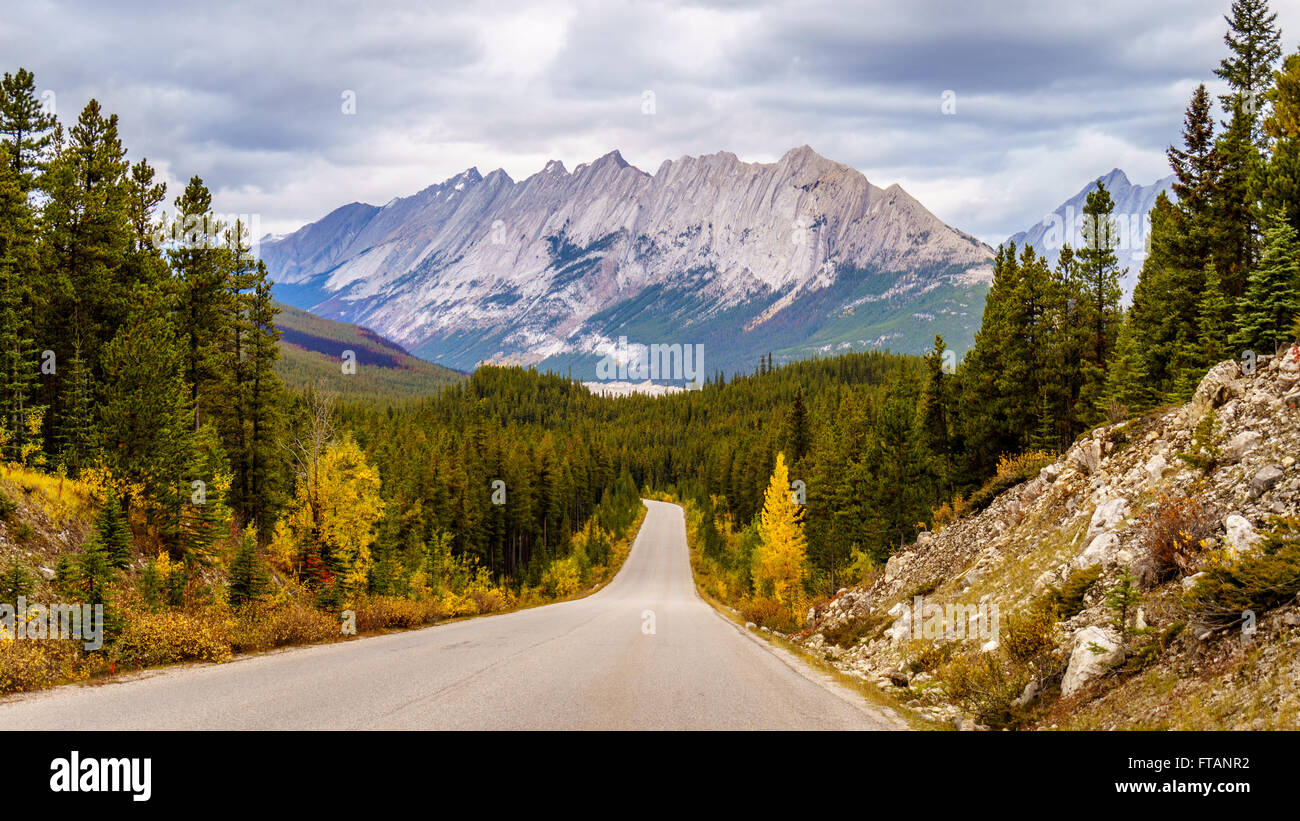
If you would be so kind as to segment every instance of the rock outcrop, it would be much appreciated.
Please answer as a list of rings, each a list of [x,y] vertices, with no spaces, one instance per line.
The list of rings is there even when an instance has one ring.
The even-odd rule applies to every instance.
[[[870,681],[882,681],[889,670],[916,668],[926,657],[909,624],[916,594],[936,604],[997,605],[1002,617],[1030,611],[1047,593],[1073,579],[1089,584],[1078,606],[1058,623],[1055,679],[1036,682],[1072,703],[1100,698],[1121,678],[1107,672],[1132,653],[1141,635],[1157,655],[1145,662],[1193,677],[1204,674],[1208,642],[1228,642],[1221,658],[1273,659],[1273,664],[1300,666],[1300,630],[1300,610],[1293,602],[1268,615],[1251,641],[1280,643],[1276,654],[1232,654],[1242,640],[1199,628],[1181,643],[1159,637],[1179,635],[1182,619],[1177,602],[1204,575],[1194,565],[1172,575],[1142,578],[1151,553],[1141,521],[1150,510],[1171,500],[1187,500],[1202,512],[1206,530],[1197,561],[1228,560],[1256,549],[1276,516],[1300,516],[1300,413],[1289,398],[1300,381],[1300,346],[1294,346],[1282,357],[1261,357],[1254,373],[1243,374],[1238,362],[1224,362],[1209,371],[1186,406],[1092,430],[1036,476],[1000,494],[984,511],[962,518],[895,554],[872,584],[842,591],[800,639],[826,655],[842,670]],[[1127,614],[1132,636],[1117,636],[1114,606],[1106,600],[1125,573],[1132,573],[1150,608]],[[917,708],[948,723],[961,711],[938,682],[918,688]],[[1218,455],[1199,460],[1195,428],[1213,412],[1212,448]],[[965,652],[998,647],[989,636],[958,636]],[[1293,678],[1284,692],[1267,696],[1300,709],[1300,685]],[[1232,689],[1243,702],[1262,696]]]

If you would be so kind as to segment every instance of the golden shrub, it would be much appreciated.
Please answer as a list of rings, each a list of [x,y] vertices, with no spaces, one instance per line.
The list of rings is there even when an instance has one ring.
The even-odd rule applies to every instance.
[[[222,662],[228,659],[232,651],[230,640],[231,624],[223,615],[217,612],[194,614],[170,610],[155,613],[143,611],[126,613],[124,629],[113,647],[112,656],[119,665],[125,667],[143,667],[192,661]]]

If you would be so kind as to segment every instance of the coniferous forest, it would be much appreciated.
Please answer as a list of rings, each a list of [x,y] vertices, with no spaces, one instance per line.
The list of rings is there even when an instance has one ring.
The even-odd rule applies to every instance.
[[[347,368],[310,386],[285,387],[273,287],[243,223],[223,221],[202,178],[170,192],[119,138],[118,118],[93,99],[66,122],[45,112],[33,73],[16,66],[0,84],[0,438],[10,512],[22,495],[45,499],[47,536],[84,521],[78,549],[64,554],[50,579],[22,558],[0,570],[0,599],[8,601],[46,586],[107,605],[113,663],[145,665],[331,637],[346,610],[365,628],[409,625],[577,595],[607,580],[625,556],[646,494],[668,494],[700,512],[700,550],[717,594],[774,626],[797,623],[809,602],[857,581],[925,530],[961,517],[1040,469],[1091,428],[1188,400],[1206,370],[1221,361],[1273,354],[1300,334],[1300,52],[1282,55],[1280,34],[1264,0],[1236,0],[1230,16],[1229,55],[1213,72],[1229,90],[1216,100],[1201,84],[1188,102],[1179,141],[1168,149],[1176,197],[1161,196],[1151,214],[1150,246],[1129,309],[1122,308],[1113,201],[1103,185],[1087,197],[1081,243],[1050,264],[1031,248],[999,247],[980,331],[959,364],[940,337],[924,358],[872,352],[777,364],[765,356],[749,374],[715,374],[697,389],[661,396],[602,397],[566,377],[517,367],[483,366],[425,398],[349,392]],[[46,653],[25,676],[0,670],[0,691],[94,672],[96,662],[17,645],[0,652]],[[793,482],[807,495],[802,505],[784,504]]]

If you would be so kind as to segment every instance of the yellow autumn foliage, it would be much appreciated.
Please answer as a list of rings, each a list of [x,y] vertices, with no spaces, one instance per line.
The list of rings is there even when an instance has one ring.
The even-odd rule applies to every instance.
[[[753,582],[755,595],[770,597],[788,608],[795,614],[800,613],[805,602],[803,583],[807,570],[806,563],[807,542],[803,529],[803,507],[795,503],[784,455],[778,452],[774,470],[765,494],[764,506],[760,518],[761,542],[754,554]]]
[[[332,567],[339,570],[342,584],[351,590],[364,587],[372,561],[371,550],[374,526],[382,516],[384,506],[380,494],[380,480],[377,470],[368,463],[360,447],[349,437],[328,446],[304,479],[299,481],[285,515],[278,524],[268,551],[272,563],[280,570],[287,571],[303,545],[313,538],[318,539],[322,554],[329,556]]]

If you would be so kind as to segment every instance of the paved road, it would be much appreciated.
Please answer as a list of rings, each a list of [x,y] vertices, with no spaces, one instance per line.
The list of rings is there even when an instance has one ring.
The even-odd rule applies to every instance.
[[[580,600],[406,632],[243,658],[226,664],[177,667],[103,684],[68,686],[0,701],[0,729],[892,729],[902,724],[821,675],[784,656],[720,616],[696,594],[691,580],[682,509],[650,500],[648,513],[623,569],[602,591]],[[654,613],[654,635],[642,632],[647,610]]]

